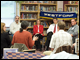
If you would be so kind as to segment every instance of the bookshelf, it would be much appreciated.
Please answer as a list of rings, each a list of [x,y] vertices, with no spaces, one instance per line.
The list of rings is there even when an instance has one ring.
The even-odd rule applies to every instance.
[[[33,32],[33,25],[36,25],[36,20],[39,19],[41,20],[41,25],[45,26],[44,27],[44,31],[43,31],[45,38],[47,35],[47,33],[46,33],[49,26],[52,22],[52,19],[48,20],[50,19],[40,19],[40,11],[57,11],[57,1],[24,1],[24,2],[20,4],[20,8],[19,13],[20,11],[19,15],[20,13],[20,22],[24,21],[25,20],[29,22],[28,31],[32,33],[33,34],[32,30]]]
[[[65,4],[64,8],[65,7],[64,11],[65,10],[65,12],[75,12],[77,14],[77,23],[79,25],[79,4],[78,3],[75,3],[75,4],[69,4],[73,2],[68,1],[68,4]],[[68,30],[71,25],[70,25],[70,20],[66,20],[66,21],[64,20],[66,23],[68,27],[67,28],[65,28],[65,30]],[[67,21],[67,22],[66,21]]]

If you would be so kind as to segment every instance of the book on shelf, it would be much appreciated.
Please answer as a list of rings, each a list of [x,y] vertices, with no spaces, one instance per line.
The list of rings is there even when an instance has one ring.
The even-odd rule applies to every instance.
[[[34,1],[34,3],[37,3],[37,1]]]
[[[56,7],[54,6],[41,6],[40,9],[42,11],[56,11]]]
[[[38,10],[38,6],[27,6],[23,5],[25,6],[21,6],[21,11],[37,11]]]
[[[43,3],[43,1],[38,1],[38,3]]]
[[[68,4],[80,4],[78,2],[80,1],[68,1]]]
[[[43,1],[43,3],[48,3],[48,1]]]
[[[67,10],[69,12],[73,12],[78,13],[78,7],[68,7]]]
[[[37,19],[37,14],[26,14],[22,13],[20,17],[22,19]]]

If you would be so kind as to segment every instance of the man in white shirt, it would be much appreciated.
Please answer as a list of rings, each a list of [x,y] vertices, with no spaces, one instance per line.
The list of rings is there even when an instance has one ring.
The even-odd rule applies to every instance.
[[[58,31],[57,26],[58,21],[56,17],[54,17],[53,20],[54,23],[50,25],[48,29],[47,30],[47,40],[45,44],[45,50],[48,50],[49,49],[49,45],[51,38],[52,35]]]
[[[10,28],[10,32],[13,34],[21,28],[21,23],[19,21],[19,16],[15,16],[15,21],[11,23]]]
[[[52,36],[49,47],[50,47],[52,52],[50,53],[53,54],[54,54],[58,48],[62,46],[66,46],[70,45],[72,48],[72,37],[69,33],[64,31],[65,23],[63,21],[59,21],[61,22],[58,22],[58,29],[59,31],[55,33],[54,32],[54,36],[53,34]],[[46,50],[43,54],[47,53],[47,52]],[[48,53],[49,53],[49,52],[48,51]]]

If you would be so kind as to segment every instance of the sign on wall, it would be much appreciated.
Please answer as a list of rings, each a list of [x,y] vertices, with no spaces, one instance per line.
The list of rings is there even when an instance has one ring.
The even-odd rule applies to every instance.
[[[50,19],[54,19],[52,18],[57,17],[60,21],[60,19],[63,20],[61,19],[68,20],[74,18],[76,19],[77,18],[77,14],[73,12],[47,12],[41,11],[40,14],[40,18]]]

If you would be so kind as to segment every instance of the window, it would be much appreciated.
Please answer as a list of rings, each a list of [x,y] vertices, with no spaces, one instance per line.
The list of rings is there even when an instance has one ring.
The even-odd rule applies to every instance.
[[[6,27],[10,27],[10,25],[14,20],[14,18],[16,14],[16,2],[14,1],[1,1],[1,22],[4,22],[6,25]]]

